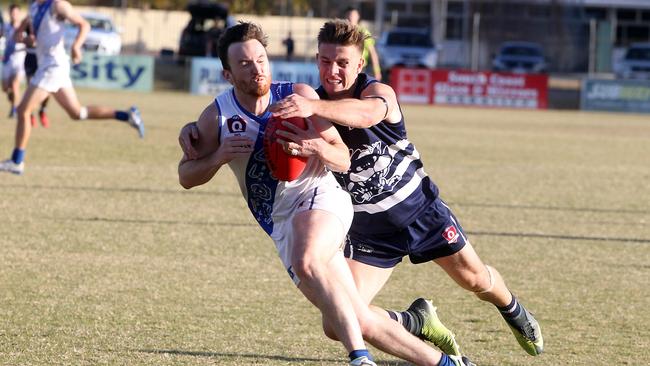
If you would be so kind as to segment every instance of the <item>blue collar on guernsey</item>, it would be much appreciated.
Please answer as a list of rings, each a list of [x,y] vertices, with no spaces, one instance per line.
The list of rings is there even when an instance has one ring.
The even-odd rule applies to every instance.
[[[42,4],[38,4],[37,12],[32,20],[32,24],[34,33],[36,35],[38,34],[38,30],[45,15],[51,6],[53,2],[53,0],[48,0]]]
[[[263,146],[264,136],[267,122],[272,113],[266,110],[262,115],[258,116],[250,112],[241,105],[237,98],[233,88],[231,91],[233,100],[240,111],[244,113],[247,117],[259,123],[259,128],[257,137],[255,141],[253,152],[250,157],[246,169],[246,182],[248,193],[248,206],[251,212],[258,223],[267,234],[271,235],[274,227],[272,218],[273,208],[273,204],[278,181],[272,177],[266,162],[266,157]],[[274,99],[273,93],[271,93],[269,105],[273,103]]]
[[[248,207],[256,220],[265,232],[269,235],[273,234],[274,224],[272,217],[275,197],[278,184],[278,180],[272,176],[266,161],[267,159],[263,146],[264,136],[268,121],[272,115],[268,110],[260,116],[256,116],[245,109],[240,105],[235,96],[233,91],[233,98],[239,109],[248,117],[259,123],[259,127],[258,134],[255,141],[253,152],[250,157],[246,168],[245,177],[248,194]],[[273,83],[271,86],[271,96],[269,104],[282,99],[293,92],[293,83]]]

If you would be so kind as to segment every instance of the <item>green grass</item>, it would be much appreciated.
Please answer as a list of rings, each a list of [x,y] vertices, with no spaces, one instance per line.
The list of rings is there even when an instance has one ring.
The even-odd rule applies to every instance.
[[[176,166],[181,154],[176,141],[178,128],[195,117],[212,98],[175,93],[137,94],[80,90],[81,99],[86,104],[139,105],[147,125],[147,138],[140,142],[134,130],[114,122],[72,122],[53,103],[50,129],[36,128],[30,141],[25,176],[0,175],[0,365],[344,365],[344,348],[322,336],[319,313],[304,300],[285,273],[272,244],[250,217],[230,172],[222,171],[207,186],[185,191],[177,184]],[[459,288],[436,265],[401,264],[375,303],[390,308],[404,308],[417,296],[432,297],[444,322],[455,331],[463,349],[480,365],[640,365],[650,359],[650,318],[648,314],[650,277],[650,117],[637,115],[548,111],[544,112],[404,106],[411,138],[418,146],[430,174],[439,185],[444,199],[451,205],[483,260],[499,269],[513,291],[536,316],[543,327],[547,352],[535,359],[523,353],[494,308]],[[0,122],[0,155],[9,156],[13,145],[14,122],[4,117]],[[396,358],[374,351],[381,365],[403,365]],[[7,104],[0,105],[0,116],[7,116]]]

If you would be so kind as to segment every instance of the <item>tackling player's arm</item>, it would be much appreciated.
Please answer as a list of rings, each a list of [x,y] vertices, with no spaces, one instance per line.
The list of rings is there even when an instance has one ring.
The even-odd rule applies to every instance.
[[[82,16],[75,12],[72,6],[68,1],[61,0],[54,3],[56,14],[68,21],[73,25],[79,28],[79,31],[71,47],[71,57],[74,64],[81,62],[82,56],[82,46],[90,29],[90,25]]]
[[[190,159],[185,152],[179,163],[178,171],[180,184],[187,189],[206,183],[213,177],[222,166],[238,156],[247,156],[252,150],[252,145],[253,141],[246,137],[238,136],[232,136],[225,138],[220,144],[217,120],[218,116],[218,110],[213,102],[202,113],[196,125],[198,132],[198,137],[194,144],[198,157],[195,159]]]
[[[287,139],[287,150],[298,149],[300,156],[305,156],[316,155],[331,171],[344,172],[348,170],[350,166],[350,157],[348,148],[343,142],[337,131],[331,123],[317,116],[306,117],[307,125],[307,130],[300,129],[289,123],[285,123],[285,126],[292,130],[291,132],[283,131],[276,132]],[[305,84],[294,84],[294,90],[295,94],[307,100],[313,100],[318,98],[318,95],[313,88]]]
[[[383,83],[375,82],[364,89],[361,95],[361,99],[351,98],[346,98],[335,100],[311,100],[295,94],[287,98],[273,110],[274,115],[284,118],[299,116],[303,117],[313,115],[321,117],[337,124],[354,128],[367,128],[386,120],[390,123],[396,123],[401,120],[401,113],[397,103],[396,94],[391,87]]]

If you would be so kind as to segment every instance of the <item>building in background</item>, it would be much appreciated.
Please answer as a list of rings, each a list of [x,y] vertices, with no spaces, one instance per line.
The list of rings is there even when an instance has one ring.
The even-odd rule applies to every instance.
[[[440,46],[439,66],[489,69],[491,61],[501,44],[508,41],[527,41],[541,44],[548,59],[550,72],[611,72],[614,65],[630,44],[640,42],[650,42],[650,1],[644,0],[407,0],[352,1],[361,10],[363,19],[374,19],[374,33],[378,36],[386,29],[407,24],[429,29],[436,44]],[[328,1],[320,1],[320,6],[326,8]]]

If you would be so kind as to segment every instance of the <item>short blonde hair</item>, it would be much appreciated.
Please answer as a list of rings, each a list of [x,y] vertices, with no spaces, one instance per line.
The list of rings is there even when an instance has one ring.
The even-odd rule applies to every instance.
[[[363,52],[365,40],[370,36],[364,33],[358,26],[352,25],[349,21],[341,19],[336,19],[326,22],[320,29],[318,36],[318,45],[324,44],[333,44],[345,46],[353,45],[358,48],[360,52]]]

